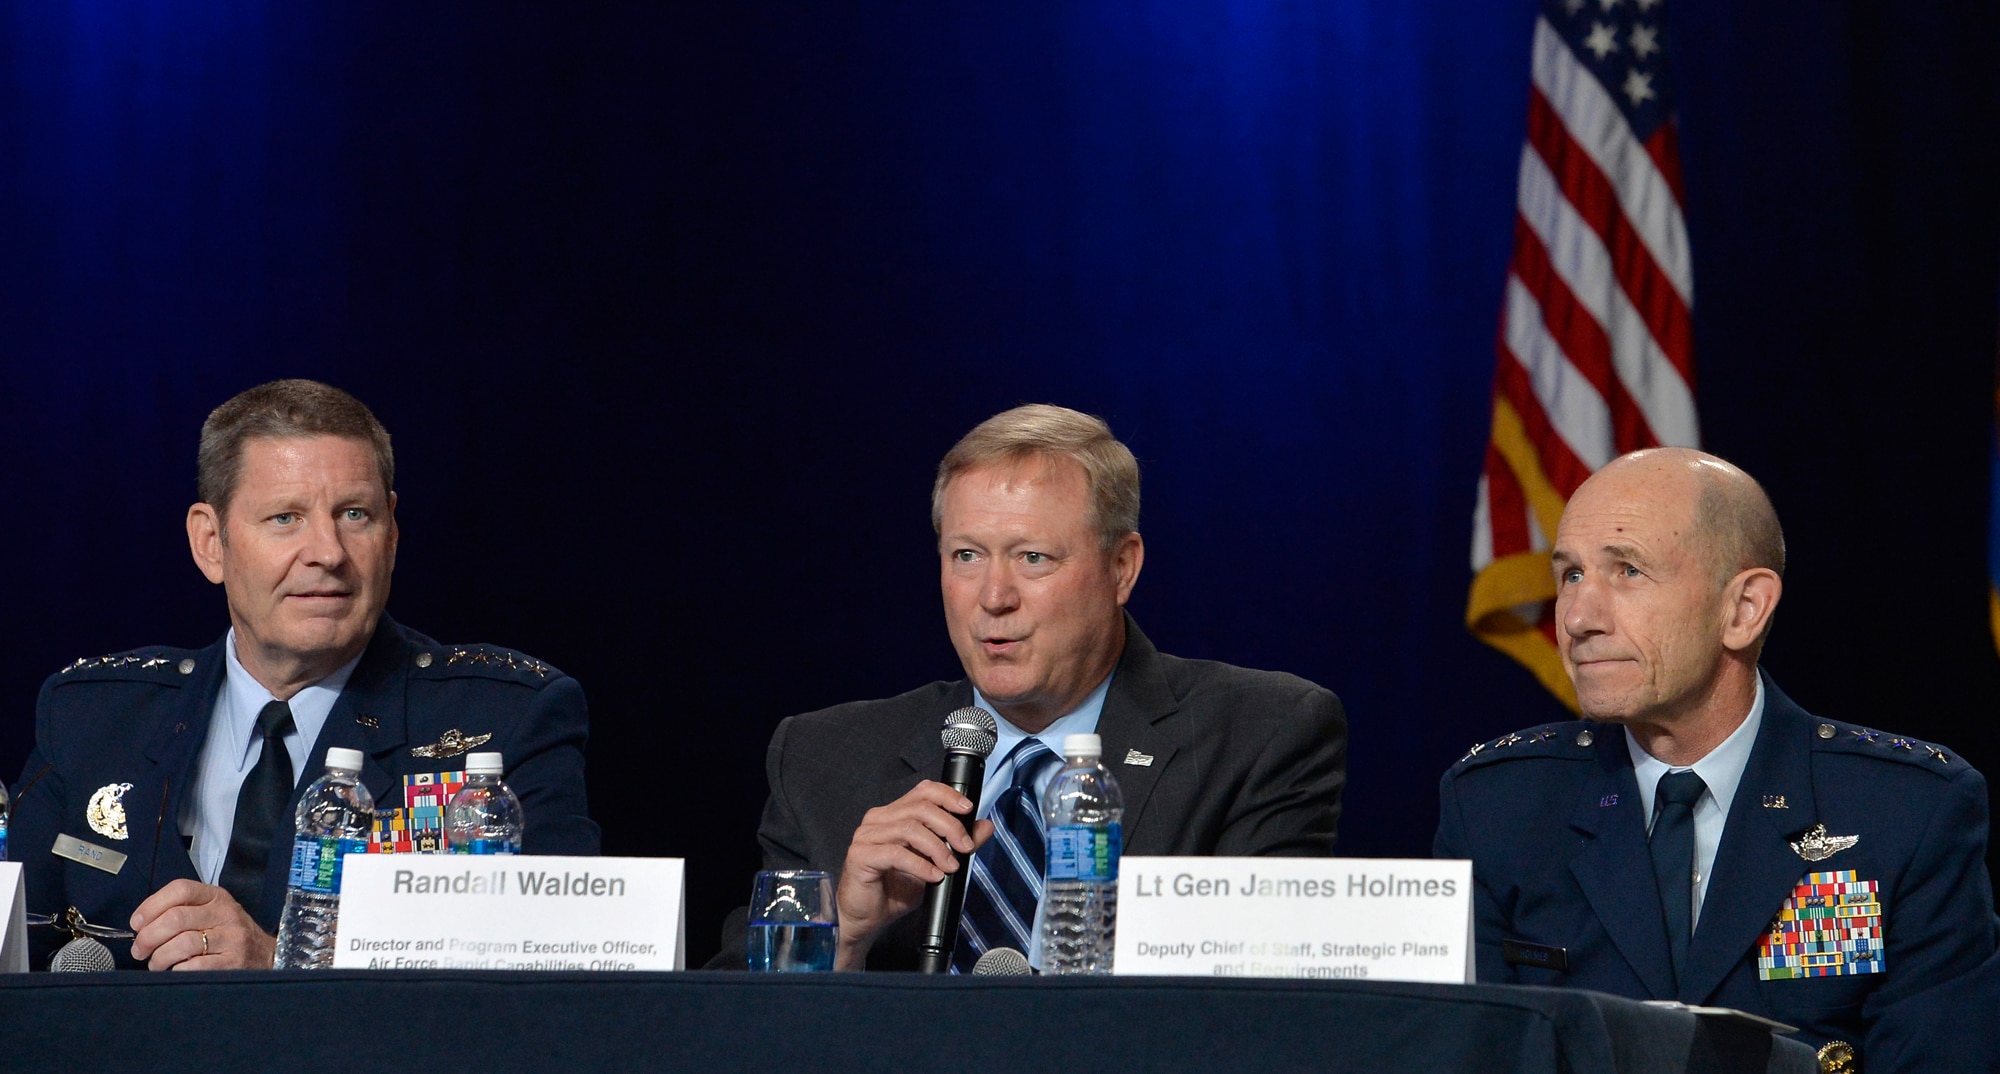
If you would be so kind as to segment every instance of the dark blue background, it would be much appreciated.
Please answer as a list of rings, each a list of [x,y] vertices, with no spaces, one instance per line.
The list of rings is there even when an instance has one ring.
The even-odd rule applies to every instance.
[[[1296,671],[1336,688],[1353,720],[1344,850],[1365,856],[1427,853],[1437,777],[1473,740],[1562,714],[1526,674],[1464,631],[1472,489],[1481,457],[1525,106],[1532,3],[1137,3],[993,7],[834,4],[237,6],[212,3],[14,4],[0,21],[0,495],[13,596],[0,658],[0,771],[20,771],[40,678],[73,658],[150,643],[207,644],[226,627],[222,601],[188,562],[182,529],[201,417],[234,391],[279,375],[323,377],[369,401],[397,438],[403,544],[391,613],[438,638],[519,646],[579,676],[593,701],[592,798],[610,852],[690,857],[692,955],[713,950],[715,920],[748,886],[767,735],[785,714],[957,675],[939,616],[927,497],[934,461],[966,427],[1018,401],[1054,401],[1105,415],[1145,465],[1148,563],[1132,608],[1165,651]],[[1673,0],[1705,441],[1765,479],[1790,530],[1794,567],[1766,664],[1807,708],[1944,741],[2000,773],[2000,665],[1986,627],[1984,547],[2000,251],[1995,7]]]

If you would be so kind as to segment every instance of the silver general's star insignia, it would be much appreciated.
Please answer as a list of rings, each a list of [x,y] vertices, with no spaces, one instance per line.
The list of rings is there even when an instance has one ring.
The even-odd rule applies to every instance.
[[[1552,729],[1545,728],[1532,733],[1529,737],[1534,741],[1538,743],[1545,742],[1558,736],[1557,732]]]
[[[445,666],[450,667],[461,663],[488,666],[503,666],[513,670],[530,672],[544,678],[550,673],[548,666],[533,658],[507,651],[490,651],[484,648],[456,648],[446,657]]]
[[[1474,744],[1461,760],[1462,763],[1475,757],[1486,748],[1485,742],[1479,742]]]
[[[410,752],[414,756],[429,758],[447,758],[460,755],[487,742],[494,736],[490,733],[473,736],[464,735],[458,728],[451,728],[442,734],[438,743],[412,748]]]
[[[1925,748],[1930,754],[1942,764],[1949,764],[1949,757],[1939,748],[1933,745],[1927,744]]]
[[[1850,733],[1866,741],[1872,743],[1879,737],[1881,733],[1872,729],[1862,728],[1853,730]]]
[[[1494,746],[1500,748],[1504,748],[1518,743],[1523,741],[1522,736],[1516,733],[1510,733],[1495,741]]]
[[[1789,844],[1806,862],[1820,862],[1839,852],[1852,847],[1858,843],[1859,835],[1839,836],[1829,836],[1824,824],[1817,824],[1799,839]]]
[[[132,785],[128,783],[112,783],[100,788],[93,793],[87,804],[86,821],[94,832],[112,839],[123,840],[129,838],[126,816],[122,808],[122,795],[131,789]]]

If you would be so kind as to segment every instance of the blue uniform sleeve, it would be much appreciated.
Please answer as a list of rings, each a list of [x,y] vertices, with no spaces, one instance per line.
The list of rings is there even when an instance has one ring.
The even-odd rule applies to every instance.
[[[1862,1059],[1869,1073],[1993,1069],[1968,1058],[1996,1053],[2000,1029],[1990,1005],[1978,1016],[1940,1024],[1940,1012],[1958,1009],[1969,995],[2000,990],[2000,964],[1996,964],[1996,931],[1991,884],[1984,857],[1988,834],[1988,795],[1983,777],[1969,769],[1952,781],[1924,832],[1904,877],[1896,887],[1896,903],[1885,907],[1884,938],[1888,980],[1869,997],[1861,1012],[1868,1027]]]

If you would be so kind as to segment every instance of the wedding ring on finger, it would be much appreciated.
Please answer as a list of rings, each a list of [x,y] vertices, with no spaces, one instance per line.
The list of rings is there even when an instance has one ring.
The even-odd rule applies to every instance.
[[[207,955],[211,954],[210,941],[209,942],[208,930],[200,930],[200,935],[203,946],[203,955]]]

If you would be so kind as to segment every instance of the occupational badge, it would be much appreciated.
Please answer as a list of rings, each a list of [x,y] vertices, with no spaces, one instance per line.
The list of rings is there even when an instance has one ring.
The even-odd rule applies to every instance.
[[[1790,842],[1790,846],[1807,862],[1819,862],[1856,845],[1859,839],[1859,835],[1839,836],[1830,835],[1822,822],[1806,832],[1798,840]]]
[[[491,733],[472,736],[467,736],[455,727],[444,732],[437,743],[411,748],[412,756],[441,759],[460,755],[487,742],[493,737]]]
[[[1821,1074],[1857,1074],[1859,1069],[1855,1064],[1855,1058],[1853,1048],[1848,1042],[1836,1040],[1829,1042],[1818,1050],[1816,1057]]]
[[[123,840],[129,838],[126,818],[122,805],[122,795],[131,789],[132,785],[128,783],[113,783],[103,786],[94,792],[87,803],[86,814],[87,823],[94,832],[112,839]]]
[[[1757,962],[1760,980],[1785,980],[1885,972],[1883,917],[1878,881],[1857,879],[1856,871],[1808,873],[1789,895],[1760,941]]]

